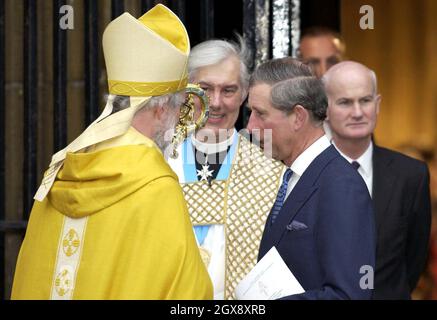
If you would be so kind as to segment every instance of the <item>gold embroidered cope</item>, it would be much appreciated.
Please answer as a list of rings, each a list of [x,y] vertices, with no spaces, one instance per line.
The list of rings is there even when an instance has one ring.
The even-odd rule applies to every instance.
[[[226,181],[213,180],[210,187],[206,181],[181,184],[185,196],[193,225],[223,224],[225,228],[226,246],[225,299],[235,299],[234,291],[236,286],[241,280],[256,264],[259,246],[267,217],[275,200],[284,166],[280,162],[267,158],[261,149],[251,143],[244,137],[240,136],[235,157],[229,177]]]

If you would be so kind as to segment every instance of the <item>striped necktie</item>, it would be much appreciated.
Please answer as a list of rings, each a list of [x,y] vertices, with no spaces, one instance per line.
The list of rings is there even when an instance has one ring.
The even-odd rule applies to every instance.
[[[280,211],[285,200],[289,181],[293,173],[293,171],[292,170],[288,168],[285,172],[283,178],[283,180],[278,192],[277,197],[270,213],[270,219],[272,225],[275,221]]]

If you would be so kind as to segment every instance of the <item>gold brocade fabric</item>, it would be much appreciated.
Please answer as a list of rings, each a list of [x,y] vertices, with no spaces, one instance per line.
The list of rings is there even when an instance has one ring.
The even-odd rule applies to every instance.
[[[240,135],[237,150],[228,180],[224,181],[213,180],[211,188],[206,181],[181,184],[184,193],[193,225],[225,224],[226,249],[225,292],[225,299],[235,299],[234,292],[236,286],[253,267],[257,263],[258,250],[267,217],[274,202],[279,187],[281,174],[284,168],[282,163],[267,158],[259,147],[252,144],[245,138]]]
[[[226,185],[227,181],[213,180],[212,179],[210,187],[206,180],[197,182],[181,184],[185,198],[187,201],[190,215],[193,225],[223,224],[225,220],[224,214],[225,212],[225,203]]]

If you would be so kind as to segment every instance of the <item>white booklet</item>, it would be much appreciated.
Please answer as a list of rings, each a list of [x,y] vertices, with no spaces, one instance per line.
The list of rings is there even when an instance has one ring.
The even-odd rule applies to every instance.
[[[245,277],[237,286],[235,290],[236,298],[239,300],[272,300],[294,294],[304,293],[305,291],[289,269],[283,260],[275,247],[272,247],[265,255]]]

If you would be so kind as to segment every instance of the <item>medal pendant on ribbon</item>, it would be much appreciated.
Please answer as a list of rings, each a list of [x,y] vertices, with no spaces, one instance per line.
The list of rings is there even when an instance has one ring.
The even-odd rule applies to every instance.
[[[200,178],[200,181],[204,181],[202,180],[208,181],[209,179],[207,178],[212,177],[213,173],[213,170],[209,170],[209,166],[206,162],[203,166],[202,164],[202,170],[197,170],[197,176],[201,177]]]

